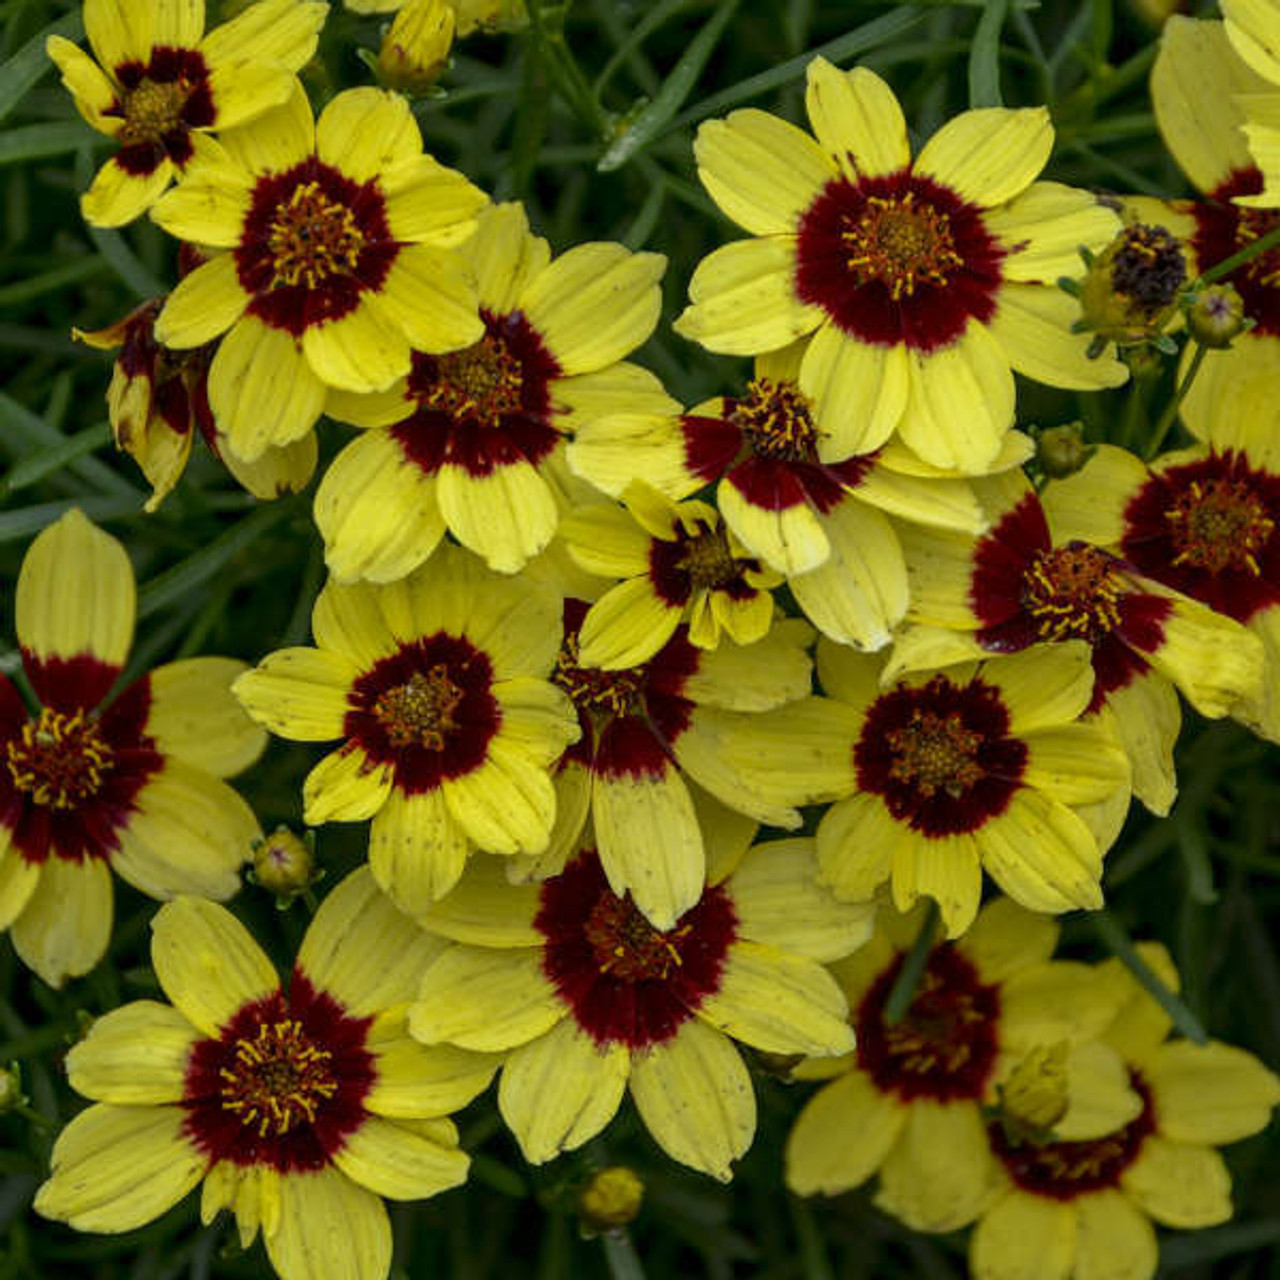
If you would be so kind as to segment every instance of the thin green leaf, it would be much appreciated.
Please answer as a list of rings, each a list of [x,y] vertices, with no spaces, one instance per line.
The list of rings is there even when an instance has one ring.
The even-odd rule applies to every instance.
[[[24,456],[28,453],[65,444],[66,437],[24,406],[7,395],[0,393],[0,446],[12,456]],[[100,494],[105,491],[129,503],[135,510],[141,508],[144,498],[142,492],[101,461],[92,457],[79,457],[66,470]]]
[[[626,247],[634,251],[641,249],[648,241],[656,228],[666,196],[666,184],[659,173],[656,180],[651,178],[652,184],[642,206],[622,239]]]
[[[1194,902],[1204,905],[1215,903],[1219,898],[1214,883],[1213,871],[1204,831],[1191,816],[1177,823],[1177,839],[1187,878],[1187,891]]]
[[[1124,928],[1105,909],[1092,912],[1088,917],[1103,943],[1129,970],[1132,975],[1169,1015],[1177,1029],[1198,1045],[1206,1043],[1209,1037],[1200,1021],[1186,1004],[1164,984],[1138,953]]]
[[[637,55],[645,40],[681,10],[689,6],[694,0],[662,0],[648,10],[637,24],[619,45],[598,76],[593,86],[598,97],[623,62],[630,62],[633,66],[649,68],[648,62]],[[657,92],[658,81],[655,75],[652,85],[643,85],[650,92]],[[597,6],[598,10],[605,8],[602,4]]]
[[[87,232],[103,260],[139,301],[155,298],[164,294],[168,291],[166,286],[131,250],[119,231],[86,225]]]
[[[24,540],[33,536],[73,507],[79,507],[87,517],[96,521],[108,521],[122,516],[136,514],[141,507],[137,499],[112,496],[89,496],[82,499],[58,500],[0,513],[0,543]]]
[[[606,151],[596,165],[598,172],[610,172],[618,169],[659,134],[680,108],[694,87],[738,6],[740,0],[722,0],[715,13],[700,30],[663,84],[656,97],[640,114],[631,125]]]
[[[1162,1270],[1166,1271],[1210,1263],[1224,1257],[1242,1253],[1258,1253],[1266,1247],[1280,1242],[1280,1220],[1269,1218],[1264,1220],[1234,1224],[1215,1229],[1198,1231],[1194,1235],[1166,1237],[1161,1244]]]
[[[912,1004],[916,991],[931,954],[940,914],[937,901],[930,899],[916,936],[904,960],[886,1001],[884,1009],[884,1021],[891,1025],[900,1021],[905,1017]]]
[[[79,258],[51,270],[18,282],[0,287],[0,307],[11,308],[71,285],[78,284],[101,275],[109,269],[107,262],[96,256]]]
[[[22,459],[0,482],[0,496],[21,490],[80,457],[110,443],[112,436],[109,423],[102,422],[66,438],[64,442]]]
[[[999,107],[1003,105],[999,75],[999,50],[1001,36],[1008,9],[1008,0],[989,0],[978,22],[969,58],[968,69],[969,104],[971,108]]]
[[[799,1246],[800,1262],[804,1280],[835,1280],[835,1275],[823,1241],[822,1234],[814,1220],[813,1214],[807,1202],[795,1196],[788,1196],[788,1203]]]
[[[46,123],[19,128],[0,134],[0,165],[8,165],[81,150],[106,140],[78,121]]]
[[[77,41],[83,34],[83,23],[78,6],[75,11],[56,20],[30,39],[0,69],[0,120],[6,118],[27,92],[52,66],[45,51],[46,39],[53,34]]]

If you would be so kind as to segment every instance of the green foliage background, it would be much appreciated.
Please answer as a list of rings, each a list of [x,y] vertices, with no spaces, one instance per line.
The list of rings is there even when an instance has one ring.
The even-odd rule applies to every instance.
[[[698,120],[749,103],[801,121],[804,64],[813,53],[878,70],[898,91],[917,142],[967,105],[1048,103],[1059,135],[1048,176],[1089,187],[1170,196],[1191,193],[1160,143],[1145,86],[1157,35],[1140,14],[1105,0],[997,0],[889,6],[849,0],[586,0],[558,6],[531,0],[535,23],[523,36],[470,39],[458,47],[438,93],[415,107],[429,150],[502,199],[522,199],[556,251],[604,237],[669,255],[664,322],[640,355],[687,404],[739,384],[747,362],[713,357],[669,333],[696,260],[737,232],[697,185],[690,146]],[[173,284],[176,246],[145,219],[119,233],[86,227],[75,202],[110,145],[79,120],[42,54],[45,33],[80,34],[79,9],[61,0],[3,0],[0,15],[0,670],[18,666],[11,603],[20,558],[34,533],[74,502],[126,543],[140,582],[138,635],[129,675],[174,658],[209,651],[255,660],[271,649],[304,641],[324,565],[306,494],[263,507],[241,493],[198,445],[185,480],[154,517],[143,515],[144,485],[130,460],[113,452],[104,405],[110,358],[71,340],[71,327],[98,328]],[[525,1167],[486,1094],[460,1117],[464,1145],[476,1155],[471,1185],[422,1205],[393,1206],[397,1277],[686,1277],[824,1280],[906,1276],[937,1280],[964,1275],[964,1237],[916,1237],[876,1211],[866,1192],[808,1204],[787,1195],[781,1184],[781,1144],[807,1086],[787,1085],[756,1060],[761,1129],[732,1186],[721,1187],[664,1159],[626,1108],[603,1139],[541,1171]],[[1164,940],[1183,972],[1186,1003],[1213,1034],[1280,1062],[1280,970],[1274,937],[1280,893],[1279,754],[1229,722],[1207,725],[1189,713],[1179,757],[1182,795],[1171,819],[1155,821],[1137,809],[1108,863],[1106,887],[1113,920],[1130,936]],[[154,904],[117,882],[117,926],[107,958],[92,974],[55,993],[29,974],[0,939],[0,1062],[20,1060],[32,1114],[0,1116],[0,1280],[165,1280],[268,1276],[261,1245],[241,1254],[227,1218],[202,1229],[195,1195],[149,1228],[114,1239],[81,1236],[29,1214],[55,1132],[82,1104],[64,1082],[60,1058],[88,1018],[157,990],[145,950]],[[1229,1151],[1238,1219],[1219,1230],[1163,1238],[1162,1275],[1280,1278],[1280,1140],[1273,1129]],[[1172,391],[1169,370],[1146,401],[1129,387],[1091,397],[1020,387],[1022,424],[1084,420],[1093,439],[1144,441]],[[628,1240],[582,1240],[571,1212],[574,1186],[594,1164],[631,1162],[647,1179],[647,1203]],[[370,78],[358,49],[377,49],[381,24],[334,7],[307,82],[316,100]],[[300,781],[316,752],[274,741],[260,765],[239,781],[267,828],[300,817]],[[233,906],[282,965],[290,960],[308,918],[301,903],[283,913],[250,885]],[[323,828],[317,844],[331,884],[362,857],[365,826]],[[1106,949],[1088,920],[1065,920],[1066,951],[1098,959]],[[321,466],[345,440],[345,428],[323,425]]]

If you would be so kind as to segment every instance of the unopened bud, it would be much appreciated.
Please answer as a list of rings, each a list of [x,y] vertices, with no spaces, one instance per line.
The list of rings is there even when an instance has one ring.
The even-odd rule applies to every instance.
[[[382,43],[377,64],[379,78],[386,87],[414,96],[423,94],[431,88],[446,63],[454,37],[455,12],[445,0],[407,0],[396,16]]]
[[[253,849],[252,877],[254,882],[277,897],[278,902],[285,905],[308,888],[320,877],[316,873],[314,854],[308,843],[296,836],[286,826],[280,826]]]
[[[1033,1049],[1023,1056],[999,1090],[1001,1117],[1011,1135],[1034,1141],[1044,1139],[1066,1114],[1069,1105],[1067,1070],[1069,1046],[1065,1040],[1049,1046],[1041,1046]]]
[[[1095,333],[1102,342],[1113,341],[1122,347],[1143,343],[1155,337],[1174,314],[1179,293],[1187,281],[1186,259],[1180,242],[1164,227],[1135,224],[1125,227],[1106,249],[1091,261],[1079,294],[1083,313],[1078,328]]]
[[[1095,450],[1084,441],[1082,425],[1077,422],[1044,429],[1038,435],[1036,441],[1036,460],[1041,471],[1051,479],[1061,479],[1074,474],[1082,468]]]
[[[606,1231],[627,1225],[635,1219],[641,1208],[644,1195],[644,1183],[635,1171],[625,1166],[609,1166],[594,1173],[578,1197],[578,1210],[585,1226],[596,1231]]]
[[[1212,284],[1198,291],[1186,309],[1187,324],[1192,336],[1203,346],[1216,349],[1228,347],[1233,339],[1245,330],[1246,322],[1243,298],[1231,284]]]
[[[479,30],[487,34],[518,31],[528,26],[528,16],[524,0],[450,0],[457,16],[457,35],[459,39]]]
[[[27,1099],[23,1092],[20,1064],[15,1061],[0,1069],[0,1114],[5,1114],[26,1104]]]

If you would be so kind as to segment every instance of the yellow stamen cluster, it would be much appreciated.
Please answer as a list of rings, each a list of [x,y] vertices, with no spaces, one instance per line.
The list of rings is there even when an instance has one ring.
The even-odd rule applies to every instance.
[[[488,334],[472,346],[437,357],[437,380],[420,397],[423,407],[444,412],[456,419],[471,419],[489,427],[497,427],[503,417],[519,410],[522,404],[523,376],[520,363],[499,338]]]
[[[112,750],[102,739],[96,722],[79,709],[71,716],[45,707],[38,718],[25,724],[20,735],[7,744],[7,763],[14,786],[20,791],[28,793],[36,804],[55,809],[71,809],[96,795],[112,763]]]
[[[1120,624],[1119,603],[1122,587],[1114,571],[1112,558],[1097,548],[1083,544],[1074,544],[1041,553],[1024,576],[1024,605],[1038,623],[1040,638],[1053,641],[1077,638],[1092,642]]]
[[[244,1124],[256,1126],[260,1136],[284,1134],[303,1122],[314,1122],[319,1104],[338,1090],[329,1065],[333,1053],[312,1043],[297,1020],[289,1019],[260,1024],[256,1037],[236,1040],[234,1065],[218,1072],[225,1083],[221,1095],[221,1107],[236,1114]]]
[[[1217,574],[1230,567],[1245,568],[1255,577],[1261,572],[1257,556],[1274,531],[1275,521],[1257,495],[1245,483],[1217,478],[1191,482],[1165,514],[1177,552],[1173,565],[1189,565]]]
[[[750,382],[744,395],[738,400],[729,416],[730,423],[743,432],[751,449],[756,455],[772,459],[798,461],[811,459],[815,455],[818,431],[811,414],[809,400],[794,383],[761,377]]]
[[[436,664],[425,674],[416,671],[405,684],[393,687],[379,696],[374,705],[373,714],[384,727],[393,746],[400,748],[417,745],[436,751],[443,751],[447,734],[458,728],[454,716],[464,697],[464,692],[450,678],[446,664]]]
[[[947,272],[962,265],[963,260],[956,250],[948,216],[927,203],[917,201],[915,192],[910,191],[900,196],[868,198],[864,210],[854,224],[840,234],[850,250],[845,264],[864,283],[876,279],[885,285],[894,301],[913,294],[919,282],[944,287],[948,282]]]
[[[333,275],[354,273],[364,244],[364,237],[351,210],[332,199],[321,190],[317,181],[297,185],[287,202],[276,211],[268,235],[268,246],[274,262],[273,287],[303,283],[312,289]]]
[[[935,712],[916,710],[909,724],[885,735],[895,758],[889,772],[895,780],[912,783],[922,796],[931,797],[941,790],[956,799],[984,777],[984,771],[974,758],[982,739],[982,734],[966,727],[958,711],[942,717]]]
[[[565,691],[578,709],[616,715],[634,714],[639,710],[639,694],[643,676],[643,670],[608,671],[579,665],[579,636],[572,634],[565,637],[551,677],[552,681]]]
[[[641,913],[628,896],[623,899],[607,893],[598,900],[584,928],[584,933],[595,954],[599,971],[625,981],[665,980],[673,969],[683,964],[676,943],[690,933],[690,925],[664,932],[655,929]]]
[[[741,576],[742,564],[734,556],[729,546],[724,527],[708,528],[685,543],[677,563],[678,567],[688,574],[694,588],[698,590],[714,590],[724,587]]]
[[[1238,218],[1235,231],[1235,240],[1238,249],[1244,249],[1280,226],[1280,215],[1275,210],[1248,208],[1237,206]],[[1244,274],[1257,283],[1269,287],[1280,287],[1280,253],[1273,249],[1259,254],[1243,267]]]
[[[181,123],[181,113],[187,102],[193,86],[184,79],[160,83],[145,77],[136,87],[126,93],[122,105],[124,124],[117,136],[118,140],[127,145],[158,141]]]

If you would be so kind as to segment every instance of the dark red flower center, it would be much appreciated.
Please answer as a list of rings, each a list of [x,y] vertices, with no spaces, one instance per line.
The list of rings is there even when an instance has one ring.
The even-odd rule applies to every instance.
[[[436,380],[421,391],[420,402],[423,407],[443,411],[456,419],[469,418],[484,426],[496,427],[504,416],[520,409],[522,401],[523,377],[520,362],[498,336],[489,332],[469,348],[436,357]]]
[[[926,352],[948,345],[961,335],[972,317],[985,323],[993,315],[1004,253],[983,223],[980,210],[940,184],[904,169],[891,175],[861,179],[856,185],[843,178],[830,181],[800,220],[795,285],[801,301],[822,307],[838,327],[856,339],[878,345],[904,344]]]
[[[759,572],[759,561],[750,557],[737,558],[730,546],[726,529],[717,517],[710,519],[696,518],[678,522],[673,539],[654,539],[650,545],[650,580],[657,595],[671,606],[684,606],[696,593],[721,591],[734,601],[751,599],[758,591],[745,577],[749,571]]]
[[[487,655],[463,638],[442,632],[403,644],[395,654],[382,659],[353,683],[344,727],[346,737],[361,747],[372,764],[391,764],[397,786],[409,795],[427,791],[477,768],[487,759],[489,744],[501,725],[501,711],[492,694],[492,665]]]
[[[1089,544],[1074,542],[1037,553],[1025,573],[1023,597],[1025,609],[1037,625],[1040,639],[1051,641],[1079,638],[1094,642],[1121,624],[1119,602],[1124,588],[1115,571],[1116,563],[1113,557]]]
[[[216,118],[207,64],[197,50],[157,45],[146,64],[135,61],[116,66],[114,74],[122,92],[103,114],[124,119],[116,137],[122,148],[116,158],[119,165],[129,174],[140,177],[152,173],[166,156],[179,166],[184,166],[193,153],[189,130],[211,126]]]
[[[748,447],[755,456],[774,460],[797,461],[815,461],[819,431],[812,417],[810,401],[794,383],[759,377],[748,384],[745,394],[734,401],[727,420],[741,432]]]
[[[546,939],[543,955],[543,971],[569,1007],[579,1026],[599,1044],[620,1043],[638,1049],[670,1038],[719,987],[724,958],[737,935],[736,914],[729,896],[718,886],[709,887],[698,902],[669,931],[656,930],[636,908],[629,895],[618,897],[609,887],[594,850],[588,850],[542,886],[540,908],[534,923]]]
[[[1205,270],[1227,259],[1280,225],[1280,213],[1274,210],[1245,208],[1234,203],[1235,196],[1258,194],[1264,185],[1256,167],[1234,172],[1202,201],[1195,202],[1191,207],[1196,226],[1192,241],[1200,270]],[[1274,248],[1259,255],[1224,278],[1241,293],[1246,316],[1255,322],[1255,333],[1274,336],[1280,333],[1280,250]]]
[[[266,174],[258,179],[234,254],[240,283],[252,299],[248,311],[273,327],[300,336],[307,328],[337,320],[355,310],[363,293],[380,289],[401,247],[391,236],[383,195],[376,179],[359,184],[313,156],[284,171]]]
[[[988,1134],[992,1149],[1005,1166],[1013,1180],[1023,1190],[1052,1199],[1070,1200],[1080,1195],[1119,1185],[1121,1175],[1137,1158],[1145,1141],[1155,1130],[1155,1114],[1150,1090],[1137,1072],[1130,1070],[1130,1084],[1142,1099],[1143,1108],[1139,1115],[1125,1126],[1102,1138],[1082,1141],[1039,1143],[1028,1141],[1015,1142],[997,1119],[988,1125]]]
[[[910,1006],[902,1019],[892,1024],[885,1020],[884,1009],[904,961],[901,954],[878,976],[863,999],[853,1019],[857,1036],[859,1063],[880,1090],[906,1100],[925,1096],[945,1101],[981,1100],[998,1054],[999,987],[982,983],[974,965],[949,943],[933,948]]]
[[[25,723],[19,736],[6,743],[7,764],[13,785],[38,805],[63,810],[75,808],[97,795],[113,766],[113,752],[103,738],[96,721],[79,708],[72,715],[44,707],[37,719]]]
[[[295,971],[288,996],[279,991],[242,1007],[228,1022],[218,1038],[197,1041],[188,1059],[183,1104],[187,1111],[187,1132],[212,1160],[228,1159],[241,1166],[267,1164],[280,1171],[320,1169],[365,1118],[363,1100],[376,1077],[374,1059],[365,1046],[370,1019],[353,1019],[329,993],[316,990],[301,971]]]
[[[853,752],[860,788],[882,796],[891,814],[927,837],[942,837],[975,830],[1003,811],[1018,788],[1028,754],[1024,742],[1009,735],[1009,716],[997,689],[977,679],[960,686],[941,673],[921,687],[899,686],[872,702]]]
[[[1275,529],[1275,522],[1262,501],[1244,482],[1217,478],[1205,481],[1193,480],[1175,498],[1165,513],[1177,554],[1171,562],[1175,565],[1187,564],[1215,574],[1229,568],[1243,569],[1256,576],[1260,573],[1258,556]]]
[[[576,629],[566,632],[551,677],[552,682],[564,690],[579,711],[610,716],[640,715],[642,709],[642,698],[646,676],[646,666],[615,671],[583,666],[579,663],[580,636]]]

